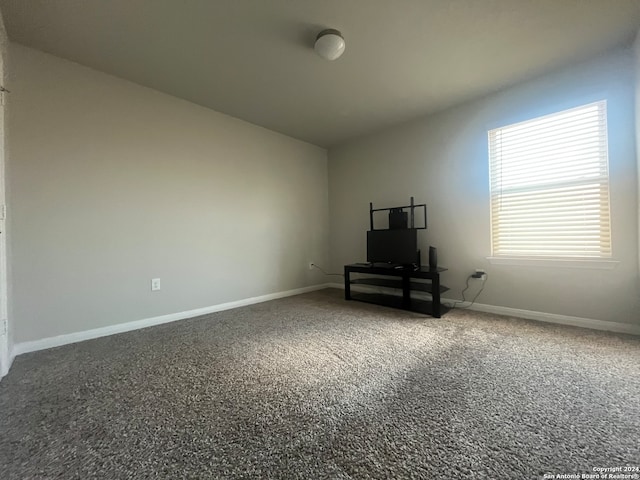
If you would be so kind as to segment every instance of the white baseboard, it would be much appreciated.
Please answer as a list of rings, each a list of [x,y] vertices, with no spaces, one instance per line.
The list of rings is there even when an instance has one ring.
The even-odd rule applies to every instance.
[[[10,344],[9,346],[9,356],[6,371],[3,372],[0,378],[0,379],[7,375],[11,367],[16,356],[16,354],[14,350]]]
[[[551,323],[560,324],[613,332],[640,335],[640,325],[622,323],[579,317],[557,314],[498,306],[475,303],[467,309],[471,310],[546,322]],[[352,285],[351,289],[355,291],[367,292],[371,292],[371,287],[356,285]],[[344,289],[344,284],[332,283],[327,286],[334,288]],[[442,303],[452,304],[458,300],[442,298]],[[372,287],[379,290],[388,290],[381,287]],[[420,292],[417,292],[415,296],[420,297]]]
[[[2,358],[0,362],[0,379],[2,379],[8,372],[12,364],[13,358],[10,345],[8,340],[8,336],[5,332],[0,338],[0,342],[4,342],[3,348],[0,348],[0,355],[2,355]]]
[[[492,313],[551,323],[581,327],[591,329],[631,334],[636,335],[640,335],[640,325],[636,325],[595,319],[542,312],[519,309],[508,307],[479,304],[476,303],[468,309],[483,312]],[[454,302],[455,300],[446,299],[445,302]]]
[[[296,289],[253,297],[231,302],[165,315],[112,325],[104,327],[30,341],[15,344],[11,352],[11,361],[17,356],[22,354],[83,341],[158,325],[212,313],[246,306],[327,288],[329,284],[320,284]]]
[[[268,301],[327,288],[345,289],[342,283],[327,283],[269,294],[192,310],[112,325],[104,327],[15,344],[10,352],[8,367],[10,367],[15,357],[22,354],[106,336],[135,330],[203,315]],[[578,317],[499,306],[480,304],[476,303],[468,309],[484,312],[554,323],[629,334],[640,335],[640,325],[635,325]],[[355,291],[371,291],[370,288],[355,285],[351,287]],[[452,303],[456,300],[442,298],[444,303]]]

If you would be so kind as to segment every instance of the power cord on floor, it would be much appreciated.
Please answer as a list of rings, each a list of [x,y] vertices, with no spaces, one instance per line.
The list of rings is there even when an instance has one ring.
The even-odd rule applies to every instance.
[[[451,309],[455,308],[464,309],[470,308],[474,304],[476,300],[482,292],[484,290],[486,282],[488,278],[488,275],[485,271],[484,276],[482,280],[482,286],[478,292],[471,301],[470,305],[463,306],[459,306],[469,301],[465,297],[465,292],[470,288],[469,282],[473,275],[469,275],[466,280],[466,284],[465,288],[461,291],[462,301],[456,301],[451,305],[444,305]]]
[[[318,269],[323,273],[326,275],[331,276],[340,276],[344,277],[344,274],[340,273],[330,273],[326,272],[323,268],[316,264],[312,263],[310,263],[311,266]]]

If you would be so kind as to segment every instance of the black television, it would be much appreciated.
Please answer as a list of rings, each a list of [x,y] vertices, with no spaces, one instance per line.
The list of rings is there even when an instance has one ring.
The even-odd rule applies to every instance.
[[[406,229],[376,230],[371,230],[367,232],[367,261],[371,263],[387,263],[395,265],[410,265],[419,263],[418,256],[418,250],[417,229]]]

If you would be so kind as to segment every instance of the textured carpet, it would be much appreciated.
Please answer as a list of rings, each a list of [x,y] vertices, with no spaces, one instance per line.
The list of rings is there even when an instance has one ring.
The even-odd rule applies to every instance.
[[[595,467],[640,466],[640,338],[456,310],[438,319],[341,299],[341,291],[325,290],[17,357],[9,374],[0,384],[0,475],[1,479],[48,478],[301,478],[450,478],[528,479],[560,474],[593,473]]]

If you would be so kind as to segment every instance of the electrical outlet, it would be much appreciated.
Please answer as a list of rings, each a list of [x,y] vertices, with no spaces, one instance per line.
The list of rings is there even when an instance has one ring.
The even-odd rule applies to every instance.
[[[483,281],[486,280],[486,272],[482,269],[475,269],[475,273],[472,274],[472,278],[477,279],[479,279]]]
[[[0,331],[0,335],[6,335],[8,332],[8,319],[2,319],[1,324],[2,322],[2,326]]]
[[[151,280],[151,290],[154,291],[159,291],[161,288],[161,282],[160,278],[156,278]]]
[[[313,262],[309,262],[309,270],[313,270],[313,266],[314,268]]]

